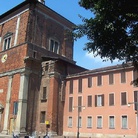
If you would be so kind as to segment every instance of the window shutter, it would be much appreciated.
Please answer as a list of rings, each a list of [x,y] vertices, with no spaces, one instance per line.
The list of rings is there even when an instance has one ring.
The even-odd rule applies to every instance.
[[[121,74],[121,83],[125,83],[126,81],[126,75],[125,71],[122,71]]]
[[[72,112],[73,102],[73,97],[69,97],[69,112]]]
[[[82,92],[82,79],[81,78],[77,81],[79,81],[78,84],[78,92]]]
[[[88,86],[89,88],[92,87],[92,77],[88,77]]]
[[[134,91],[134,102],[138,102],[137,100],[138,92],[138,91]],[[135,104],[135,110],[137,110],[137,104]]]
[[[110,73],[109,76],[109,84],[113,84],[113,73]]]
[[[78,98],[78,106],[82,106],[82,97],[80,95]],[[82,110],[82,108],[80,107],[78,109],[80,113]]]
[[[97,107],[97,95],[95,95],[95,107]]]
[[[121,103],[122,105],[126,105],[127,104],[126,97],[126,92],[122,92],[124,93],[121,93]]]
[[[92,96],[88,96],[88,107],[92,107]]]
[[[110,107],[112,105],[114,105],[114,94],[109,94],[109,103]]]
[[[102,106],[104,106],[104,93],[102,96]]]
[[[98,86],[102,85],[102,76],[100,75],[98,76],[97,77],[97,82]]]
[[[69,92],[71,93],[69,94],[73,94],[73,80],[70,80],[70,87],[68,88],[70,88]]]

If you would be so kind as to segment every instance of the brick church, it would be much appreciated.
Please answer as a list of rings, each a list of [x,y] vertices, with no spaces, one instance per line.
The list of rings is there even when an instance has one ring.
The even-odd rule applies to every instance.
[[[42,137],[46,132],[46,125],[49,126],[48,131],[49,135],[53,136],[57,135],[74,136],[80,135],[81,137],[106,138],[120,138],[124,137],[131,138],[135,138],[137,133],[136,129],[138,125],[135,103],[137,103],[138,87],[131,85],[132,80],[138,76],[131,63],[124,66],[119,65],[92,70],[87,70],[76,65],[76,63],[73,59],[73,39],[69,32],[71,32],[74,24],[45,5],[44,0],[26,0],[0,16],[0,133],[10,135],[14,132],[19,133],[22,135],[30,134],[39,135]],[[130,101],[131,105],[127,106]]]
[[[68,74],[72,74],[78,72],[83,71],[86,69],[77,66],[73,60],[73,41],[72,37],[68,35],[68,32],[72,31],[72,27],[74,24],[57,13],[44,5],[44,1],[27,0],[10,10],[0,16],[0,55],[1,59],[0,64],[0,132],[7,134],[10,134],[14,131],[21,133],[27,133],[38,132],[45,133],[46,129],[45,120],[48,120],[50,124],[49,133],[61,135],[63,131],[63,112],[64,106],[65,88],[65,79]]]

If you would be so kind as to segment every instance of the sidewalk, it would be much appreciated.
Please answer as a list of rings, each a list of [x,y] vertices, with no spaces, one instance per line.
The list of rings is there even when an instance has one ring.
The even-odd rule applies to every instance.
[[[0,133],[0,138],[13,138],[13,136],[11,135],[5,135]],[[63,136],[54,136],[51,138],[63,138]],[[24,138],[24,136],[20,136],[19,138]]]
[[[0,138],[13,138],[12,135],[5,135],[0,133]]]

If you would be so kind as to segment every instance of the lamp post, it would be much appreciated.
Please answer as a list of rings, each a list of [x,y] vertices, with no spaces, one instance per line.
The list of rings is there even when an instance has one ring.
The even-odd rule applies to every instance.
[[[137,124],[136,129],[136,138],[138,138],[138,107],[138,102],[132,102],[127,104],[129,105],[127,106],[130,106],[130,104],[135,104],[137,109],[136,112],[137,110],[136,115],[137,113],[137,122],[136,126]],[[137,97],[137,99],[138,99],[138,98]]]
[[[73,111],[74,109],[74,108],[78,108],[78,122],[77,129],[78,129],[77,132],[77,138],[79,138],[79,122],[80,112],[79,108],[83,108],[82,107],[85,109],[85,106],[77,106],[73,106]]]
[[[136,111],[137,117],[137,121],[136,126],[137,124],[136,128],[137,126],[136,131],[136,138],[138,138],[138,95],[137,98],[137,102],[132,102],[128,103],[128,106],[130,106],[130,104],[136,104],[136,110],[137,112]]]

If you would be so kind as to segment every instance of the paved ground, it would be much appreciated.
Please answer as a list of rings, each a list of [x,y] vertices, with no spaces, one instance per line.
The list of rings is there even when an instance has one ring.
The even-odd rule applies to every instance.
[[[13,138],[13,136],[11,135],[6,135],[0,134],[0,138]],[[51,137],[54,138],[65,138],[62,136],[53,136],[55,137]],[[20,138],[24,138],[24,136],[22,137],[18,137]]]

